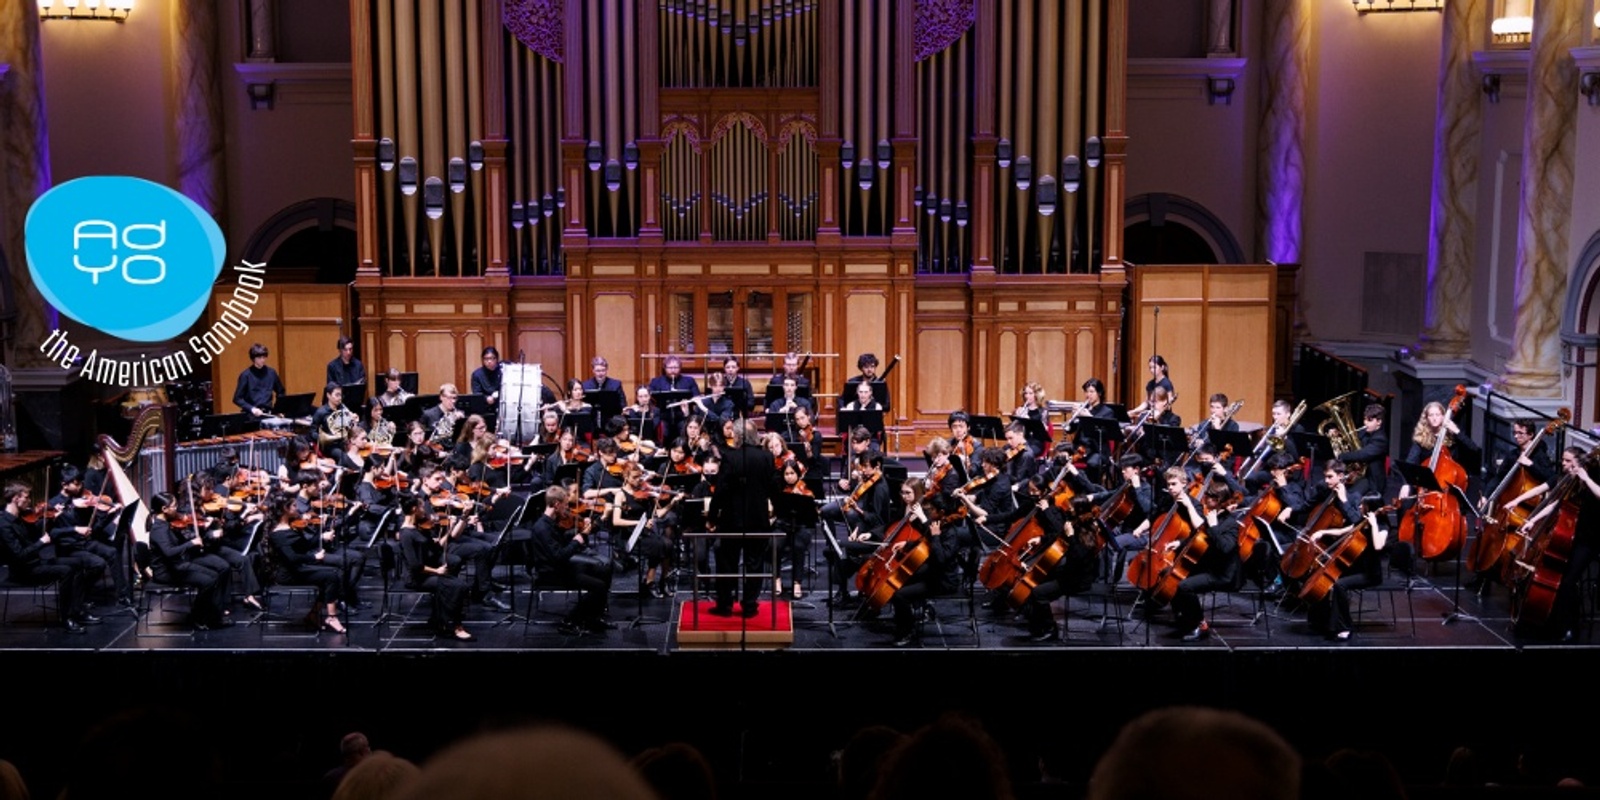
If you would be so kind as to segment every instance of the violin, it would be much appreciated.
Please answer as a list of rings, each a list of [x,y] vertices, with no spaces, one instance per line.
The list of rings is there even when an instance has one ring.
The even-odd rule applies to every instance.
[[[608,474],[619,478],[624,476],[626,468],[624,464],[618,462],[607,466],[605,469]]]
[[[109,513],[117,503],[117,499],[107,495],[94,496],[84,493],[73,499],[73,506],[80,508],[93,508],[100,513]]]
[[[46,502],[40,501],[33,509],[26,511],[19,516],[25,522],[31,524],[39,522],[41,518],[47,520],[53,520],[58,516],[62,508],[58,506],[48,506]]]
[[[689,474],[700,474],[702,470],[701,466],[692,460],[686,458],[685,460],[671,463],[671,469],[672,474],[680,475]]]
[[[842,506],[847,509],[858,508],[861,500],[882,477],[882,470],[877,470],[862,480],[847,498],[843,501]]]
[[[333,494],[326,497],[311,501],[310,505],[315,509],[320,510],[331,510],[338,511],[343,510],[348,506],[348,502],[344,496],[337,494]]]
[[[814,497],[814,494],[807,485],[804,480],[797,480],[794,484],[788,485],[783,489],[783,493],[807,497]]]
[[[220,495],[216,495],[209,499],[202,501],[202,510],[209,514],[229,513],[242,514],[247,504],[241,499],[237,499]]]
[[[449,508],[459,510],[465,510],[471,508],[474,502],[471,497],[464,493],[454,493],[447,491],[442,491],[434,494],[429,497],[430,504],[436,508]]]
[[[407,473],[397,471],[389,474],[380,475],[374,478],[373,482],[376,487],[381,490],[385,490],[396,488],[403,491],[408,489],[411,481]]]
[[[321,515],[312,514],[297,517],[290,522],[290,527],[299,530],[303,530],[307,528],[321,528],[324,523],[324,517]]]
[[[529,457],[521,453],[512,454],[509,445],[498,444],[491,448],[487,464],[492,469],[503,469],[512,464],[523,464]]]
[[[182,514],[169,518],[169,526],[176,530],[201,530],[210,526],[212,520],[207,517],[191,514]]]
[[[576,446],[565,455],[566,462],[587,463],[593,459],[593,453],[592,449],[586,446]]]

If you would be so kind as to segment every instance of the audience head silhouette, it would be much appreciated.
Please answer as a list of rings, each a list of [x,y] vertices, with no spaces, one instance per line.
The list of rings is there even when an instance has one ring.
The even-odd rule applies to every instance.
[[[409,782],[397,798],[401,800],[654,800],[656,794],[615,748],[593,735],[570,728],[555,726],[541,726],[479,735],[450,747],[428,761],[417,779]]]
[[[1234,800],[1298,800],[1302,760],[1280,735],[1263,723],[1237,712],[1192,706],[1176,706],[1148,712],[1126,724],[1094,769],[1086,795],[1088,800],[1212,800],[1219,797]]]

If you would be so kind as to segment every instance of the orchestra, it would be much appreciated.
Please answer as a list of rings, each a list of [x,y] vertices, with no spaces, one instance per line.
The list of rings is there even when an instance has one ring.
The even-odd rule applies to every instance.
[[[586,425],[589,392],[626,393],[602,356],[590,360],[592,378],[567,381],[565,399],[546,405],[528,446],[497,437],[486,417],[461,408],[454,384],[440,384],[436,402],[417,408],[395,368],[384,371],[384,391],[355,411],[344,404],[344,387],[357,382],[351,341],[342,336],[320,407],[280,449],[276,476],[240,465],[239,449],[226,448],[215,465],[152,498],[148,553],[132,559],[122,498],[89,490],[84,471],[67,465],[42,508],[18,491],[0,522],[12,575],[59,581],[67,630],[93,619],[88,583],[109,570],[108,602],[129,607],[140,580],[181,583],[201,593],[189,622],[203,631],[230,625],[230,607],[260,608],[261,576],[318,590],[309,627],[340,634],[357,611],[370,547],[397,558],[407,587],[434,593],[439,634],[465,643],[472,605],[507,612],[495,574],[508,547],[484,521],[501,498],[533,499],[511,539],[542,582],[580,586],[580,602],[559,629],[572,637],[607,631],[610,582],[637,568],[642,596],[663,600],[681,588],[680,572],[771,567],[691,531],[715,531],[728,521],[780,532],[781,571],[759,589],[719,586],[716,612],[754,609],[761,590],[798,600],[807,594],[813,547],[827,560],[830,604],[894,609],[893,644],[915,645],[931,598],[983,582],[989,608],[1017,614],[1029,643],[1057,643],[1063,634],[1051,605],[1102,580],[1131,584],[1152,608],[1168,605],[1180,638],[1199,642],[1211,634],[1198,597],[1251,583],[1288,613],[1305,612],[1307,629],[1342,642],[1352,635],[1350,592],[1380,585],[1385,562],[1417,588],[1419,566],[1457,557],[1458,539],[1474,535],[1474,588],[1505,587],[1518,604],[1545,602],[1549,611],[1523,614],[1524,623],[1571,636],[1578,576],[1551,560],[1554,546],[1585,565],[1594,556],[1588,533],[1600,496],[1582,448],[1554,464],[1542,438],[1565,429],[1568,420],[1515,419],[1469,500],[1459,460],[1476,467],[1479,446],[1457,423],[1460,400],[1426,403],[1392,482],[1386,405],[1365,402],[1358,425],[1347,419],[1349,395],[1317,407],[1328,418],[1313,431],[1300,423],[1308,404],[1276,397],[1265,425],[1241,421],[1243,401],[1212,393],[1203,419],[1186,429],[1171,404],[1177,396],[1165,358],[1152,356],[1142,401],[1124,417],[1098,377],[1081,382],[1081,401],[1049,401],[1045,382],[1025,381],[1008,425],[958,408],[946,417],[949,436],[930,439],[917,463],[903,464],[864,426],[841,431],[840,471],[823,446],[831,411],[817,408],[803,371],[810,358],[788,353],[770,402],[755,393],[732,355],[696,381],[673,356],[618,415]],[[285,390],[259,344],[238,382],[235,402],[244,412],[267,416]],[[884,411],[877,358],[867,352],[835,405],[836,411]],[[759,525],[755,506],[715,511],[718,487],[746,486],[753,475],[768,506]],[[497,349],[486,347],[472,389],[493,407],[502,370]],[[1162,427],[1184,433],[1181,450],[1154,441]],[[1469,526],[1454,507],[1469,501],[1486,522]],[[780,428],[760,430],[761,413],[783,415]],[[660,390],[688,394],[664,406],[653,401]],[[1413,465],[1435,477],[1420,483]],[[110,486],[97,467],[95,487]],[[725,468],[738,453],[736,477]]]

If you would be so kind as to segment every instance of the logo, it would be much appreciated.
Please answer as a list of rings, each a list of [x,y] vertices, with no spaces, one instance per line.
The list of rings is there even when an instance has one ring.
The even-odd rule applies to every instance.
[[[110,335],[135,342],[155,342],[173,338],[188,329],[204,312],[225,258],[225,240],[219,226],[201,207],[180,193],[156,183],[132,177],[94,176],[69,181],[49,190],[31,207],[25,222],[25,252],[31,276],[44,298],[66,316]]]

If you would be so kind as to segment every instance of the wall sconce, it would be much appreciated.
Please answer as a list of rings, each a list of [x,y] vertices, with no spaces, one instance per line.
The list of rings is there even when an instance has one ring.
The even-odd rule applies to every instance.
[[[1214,105],[1220,104],[1225,105],[1231,105],[1231,96],[1235,89],[1235,81],[1230,78],[1210,77],[1207,81],[1209,104]]]
[[[445,185],[443,180],[436,176],[431,176],[424,182],[423,193],[423,201],[425,213],[429,219],[436,220],[442,217],[444,210]]]
[[[968,206],[966,201],[960,201],[956,204],[954,216],[956,223],[959,227],[966,227],[969,221],[970,215]]]
[[[1600,72],[1587,72],[1580,77],[1580,92],[1590,106],[1600,106]]]
[[[544,217],[548,217],[552,216],[556,208],[556,203],[555,198],[549,193],[544,194],[540,204],[540,209]]]
[[[459,157],[452,157],[447,164],[447,175],[449,188],[452,193],[462,193],[465,188],[467,169],[465,161]]]
[[[1086,165],[1090,168],[1096,168],[1100,165],[1103,155],[1103,144],[1100,138],[1095,135],[1086,140],[1084,150],[1084,158]]]
[[[924,194],[924,190],[922,186],[918,185],[914,187],[913,196],[913,201],[914,207],[920,208],[923,204]]]
[[[418,188],[418,165],[414,157],[406,156],[401,159],[399,163],[398,181],[400,189],[403,195],[408,196],[414,195]]]
[[[606,162],[604,166],[604,180],[606,188],[609,192],[615,192],[619,190],[622,182],[623,168],[620,162],[615,159],[611,159]]]
[[[41,20],[97,20],[121,23],[126,21],[133,5],[133,0],[65,0],[39,0],[38,9]]]
[[[1493,14],[1491,25],[1491,47],[1499,49],[1527,49],[1531,44],[1533,25],[1533,13],[1532,0],[1499,0],[1491,3]]]
[[[853,167],[855,159],[855,148],[851,142],[846,141],[841,144],[840,153],[841,163],[844,169],[848,170]]]
[[[1482,79],[1482,90],[1491,104],[1495,104],[1499,102],[1500,96],[1501,80],[1499,74],[1487,74]]]
[[[871,190],[873,182],[873,164],[871,161],[863,160],[856,165],[858,187],[863,190]]]
[[[467,162],[472,171],[481,171],[484,165],[485,154],[482,143],[478,141],[473,141],[469,143]]]
[[[1443,10],[1444,0],[1351,0],[1357,14],[1430,11],[1438,12]]]
[[[996,148],[997,163],[1002,169],[1011,167],[1012,151],[1012,144],[1009,139],[1001,138],[998,142]]]
[[[924,198],[924,207],[928,215],[933,216],[937,214],[939,202],[937,196],[930,190]]]
[[[603,165],[603,158],[601,145],[597,142],[591,142],[586,146],[585,153],[585,160],[590,171],[599,171]]]
[[[940,220],[945,223],[950,222],[953,216],[954,206],[951,200],[947,198],[941,201],[939,208],[939,212]]]
[[[1031,159],[1027,156],[1021,156],[1015,160],[1014,179],[1016,187],[1019,191],[1027,191],[1031,185],[1032,179],[1032,168]]]
[[[392,171],[395,165],[396,154],[394,141],[387,136],[378,141],[376,156],[379,169],[386,172]]]
[[[275,86],[271,83],[249,83],[246,87],[250,110],[272,110],[275,96]]]
[[[887,170],[890,166],[892,158],[892,145],[886,138],[879,141],[876,148],[877,166],[880,170]]]
[[[512,203],[510,220],[513,228],[519,230],[524,226],[526,217],[525,208],[522,202],[518,201]]]
[[[624,145],[623,152],[623,163],[626,169],[630,171],[636,170],[639,165],[640,159],[640,151],[638,145],[634,142],[630,142]]]
[[[1062,166],[1062,177],[1061,186],[1068,193],[1074,193],[1080,188],[1082,177],[1082,167],[1077,156],[1069,155],[1064,160]]]
[[[1044,175],[1038,180],[1037,195],[1037,209],[1040,215],[1048,217],[1056,211],[1057,194],[1055,181],[1050,175]]]

